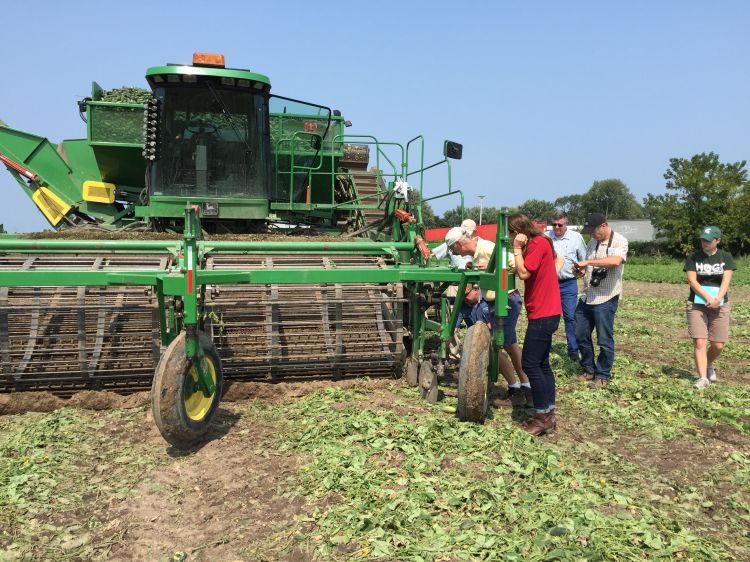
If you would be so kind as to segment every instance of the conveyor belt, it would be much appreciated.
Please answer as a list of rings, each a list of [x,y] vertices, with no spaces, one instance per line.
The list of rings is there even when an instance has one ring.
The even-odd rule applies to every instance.
[[[401,357],[403,336],[402,321],[403,295],[401,285],[360,284],[342,285],[226,285],[206,287],[205,330],[211,333],[221,356],[227,380],[272,380],[316,377],[375,376],[390,375]],[[90,388],[127,392],[148,389],[160,353],[159,308],[155,294],[141,287],[68,287],[0,287],[0,391],[45,390],[63,394]],[[168,266],[168,258],[162,255],[10,255],[0,256],[0,270],[119,270],[164,271]],[[304,255],[285,256],[221,255],[206,259],[206,269],[385,267],[387,263],[382,257],[347,255],[326,256]]]

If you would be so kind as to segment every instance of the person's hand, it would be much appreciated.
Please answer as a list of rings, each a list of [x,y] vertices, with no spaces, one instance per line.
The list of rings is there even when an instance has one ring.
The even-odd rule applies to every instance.
[[[586,267],[588,265],[588,261],[584,260],[585,261],[578,262],[573,264],[573,272],[576,277],[583,277],[585,273]]]
[[[706,303],[707,308],[712,309],[719,309],[720,307],[720,302],[717,298],[711,297],[711,298],[707,300],[707,305]]]
[[[526,244],[528,240],[528,238],[525,234],[521,233],[517,233],[514,239],[514,248],[517,249],[522,249]]]

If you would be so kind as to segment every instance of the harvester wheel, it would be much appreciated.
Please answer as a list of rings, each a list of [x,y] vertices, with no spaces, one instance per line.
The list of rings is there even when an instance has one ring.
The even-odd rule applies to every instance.
[[[406,358],[403,367],[403,376],[407,384],[413,387],[418,386],[418,375],[419,365],[418,360],[414,357],[410,356]]]
[[[429,360],[426,360],[421,363],[419,370],[419,387],[421,396],[429,403],[437,403],[439,394],[438,385],[438,378]]]
[[[470,327],[465,334],[459,372],[458,391],[458,416],[461,421],[468,421],[478,423],[483,423],[486,415],[488,400],[488,369],[490,354],[491,335],[489,329],[485,323],[479,322]]]
[[[157,426],[164,439],[178,449],[188,449],[198,444],[208,431],[219,404],[222,390],[222,371],[220,359],[212,341],[206,334],[199,332],[199,342],[202,349],[207,367],[215,384],[215,392],[207,398],[197,386],[198,375],[196,366],[189,364],[185,349],[186,335],[184,331],[170,344],[162,355],[155,371],[151,392],[152,412]]]

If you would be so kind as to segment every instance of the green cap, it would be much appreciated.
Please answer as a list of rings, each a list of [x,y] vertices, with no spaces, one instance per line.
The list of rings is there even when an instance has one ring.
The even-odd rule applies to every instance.
[[[707,241],[712,241],[721,237],[721,231],[719,227],[715,226],[707,226],[701,231],[700,238]]]

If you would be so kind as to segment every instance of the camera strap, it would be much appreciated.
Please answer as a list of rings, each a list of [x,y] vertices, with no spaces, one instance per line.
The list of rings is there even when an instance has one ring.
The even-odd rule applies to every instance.
[[[611,231],[608,243],[608,249],[611,248],[614,234],[614,230],[611,229]],[[598,259],[598,252],[600,244],[600,243],[598,240],[596,246],[594,259]],[[606,257],[608,256],[603,256]]]

